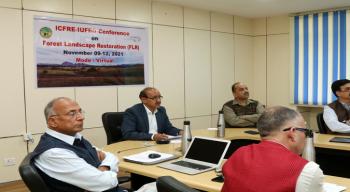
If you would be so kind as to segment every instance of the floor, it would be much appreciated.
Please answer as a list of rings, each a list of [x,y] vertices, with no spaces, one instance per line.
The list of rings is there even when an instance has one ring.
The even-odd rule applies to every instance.
[[[0,191],[3,192],[29,192],[29,189],[27,188],[22,180],[18,181],[16,181],[5,183],[1,183],[0,186]]]
[[[1,183],[0,186],[0,192],[30,192],[28,188],[27,188],[22,180],[18,181],[16,181],[5,183]],[[126,183],[125,182],[122,186],[126,188],[130,188],[130,182]]]
[[[31,191],[27,188],[22,180],[18,180],[20,181],[15,181],[4,183],[0,183],[0,192],[29,192]],[[121,172],[117,175],[120,176],[130,176],[130,174],[123,172]],[[130,188],[130,182],[128,182],[121,185],[122,186],[126,188]]]

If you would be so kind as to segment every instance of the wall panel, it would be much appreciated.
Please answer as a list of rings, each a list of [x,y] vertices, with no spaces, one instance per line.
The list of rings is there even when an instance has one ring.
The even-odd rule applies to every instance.
[[[183,33],[183,28],[165,26],[153,25],[153,47],[154,69],[154,86],[159,89],[159,90],[164,97],[162,102],[166,108],[169,118],[184,118],[184,56]]]
[[[151,0],[116,0],[116,18],[122,20],[135,21],[151,23]]]
[[[73,10],[72,4],[73,0],[49,0],[51,1],[43,0],[23,0],[22,3],[23,3],[23,7],[24,9],[49,12],[59,13],[72,14],[72,8]]]
[[[193,116],[206,115],[211,115],[211,78],[210,51],[210,31],[205,31],[189,29],[185,29],[185,94],[186,116],[189,117]]]
[[[290,91],[293,87],[290,87],[290,70],[289,65],[290,67],[289,58],[290,55],[289,50],[289,34],[283,34],[281,35],[271,35],[267,37],[267,105],[270,106],[279,105],[290,106]]]
[[[21,0],[1,0],[0,3],[0,7],[16,8],[20,8],[22,7]]]
[[[253,35],[253,20],[251,19],[238,16],[234,16],[234,33],[236,34]]]
[[[267,72],[266,65],[266,36],[258,36],[253,38],[253,42],[254,46],[253,51],[253,69],[252,74],[254,78],[253,79],[253,86],[249,89],[254,90],[251,94],[251,98],[255,99],[259,101],[264,104],[266,104],[266,91],[267,93],[266,84],[266,70]]]
[[[100,1],[92,0],[74,0],[73,3],[73,14],[76,15],[80,15],[96,17],[108,18],[115,19],[115,0],[98,0]]]
[[[174,26],[182,27],[183,25],[183,7],[181,6],[170,4],[154,1],[152,3],[152,16],[153,16],[152,20],[154,24],[158,24]]]
[[[253,93],[256,91],[252,89],[254,76],[252,75],[252,71],[254,71],[253,60],[253,37],[249,36],[241,35],[234,35],[235,41],[234,45],[235,55],[235,81],[239,81],[244,83],[250,88],[250,92]]]
[[[21,135],[26,130],[25,123],[24,92],[23,75],[23,53],[22,48],[23,44],[22,39],[22,19],[20,10],[0,8],[0,25],[2,26],[1,30],[0,41],[3,46],[0,47],[0,50],[2,62],[0,64],[2,68],[0,78],[0,86],[2,90],[2,94],[0,94],[0,103],[2,111],[0,125],[0,137],[4,137],[17,135]]]
[[[22,136],[19,137],[5,138],[0,139],[0,152],[1,150],[0,157],[1,162],[0,167],[0,182],[7,182],[15,180],[20,180],[20,177],[18,171],[18,167],[21,161],[25,156],[27,153],[27,149]],[[4,157],[5,158],[15,158],[15,160],[16,164],[11,166],[5,166],[3,162]]]
[[[83,136],[94,146],[95,146],[100,149],[102,149],[107,143],[107,137],[105,131],[103,127],[99,128],[85,128],[82,132]]]
[[[210,127],[211,127],[211,116],[199,116],[197,117],[193,117],[185,119],[189,121],[190,121],[191,130],[200,129],[206,129]]]
[[[207,30],[210,30],[210,12],[208,11],[201,10],[189,8],[184,8],[184,27],[191,28]]]
[[[64,18],[70,18],[71,16],[55,14],[50,14],[41,12],[23,11],[23,22],[24,30],[23,28],[24,52],[24,65],[25,87],[25,94],[27,121],[27,131],[33,133],[41,133],[45,131],[46,125],[43,110],[47,103],[51,100],[56,97],[66,96],[75,99],[74,88],[37,88],[36,79],[36,70],[34,52],[34,40],[33,19],[34,15],[44,16],[48,16]]]
[[[275,17],[268,17],[267,20],[267,34],[276,34],[289,33],[289,26],[290,28],[289,21],[289,17],[287,16],[277,16]]]
[[[214,31],[220,32],[233,33],[233,17],[234,16],[221,13],[213,12],[211,14],[211,30]]]
[[[211,32],[211,44],[212,66],[212,114],[217,114],[222,107],[224,103],[232,98],[231,86],[233,83],[235,78],[234,76],[235,72],[234,65],[234,46],[233,35],[231,34],[215,32]]]

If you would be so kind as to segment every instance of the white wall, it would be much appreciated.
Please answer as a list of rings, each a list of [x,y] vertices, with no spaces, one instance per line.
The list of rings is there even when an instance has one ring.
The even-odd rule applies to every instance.
[[[108,111],[123,111],[128,107],[138,102],[138,93],[143,87],[138,86],[117,88],[113,87],[46,88],[36,89],[33,36],[33,15],[86,20],[107,23],[116,23],[148,27],[150,56],[149,61],[149,85],[158,87],[164,97],[163,103],[173,124],[181,128],[184,119],[191,120],[192,129],[206,128],[216,125],[216,114],[224,102],[232,98],[230,87],[235,81],[240,80],[246,82],[251,88],[252,95],[260,99],[266,97],[260,90],[256,92],[252,89],[256,84],[254,79],[250,72],[257,65],[254,60],[255,48],[254,24],[252,20],[225,14],[157,2],[148,0],[3,0],[0,3],[0,40],[3,44],[0,48],[3,69],[0,78],[1,91],[0,98],[1,111],[0,132],[0,183],[20,179],[17,169],[20,162],[28,152],[33,150],[45,128],[43,109],[47,102],[55,97],[66,96],[77,100],[86,112],[86,117],[83,134],[97,146],[101,147],[107,144],[101,120],[101,113]],[[35,142],[27,145],[23,140],[22,134],[27,132],[34,134]],[[4,166],[3,158],[16,157],[17,164],[13,166]]]
[[[246,82],[250,90],[251,97],[260,101],[268,106],[281,105],[293,107],[290,103],[290,61],[289,20],[287,16],[252,19],[157,2],[150,0],[1,0],[0,4],[0,41],[2,45],[0,49],[3,69],[0,78],[1,93],[0,98],[1,111],[0,132],[0,183],[20,179],[17,169],[20,162],[28,152],[33,150],[45,128],[43,109],[47,102],[55,97],[66,96],[76,99],[87,113],[83,133],[96,146],[101,147],[107,144],[101,120],[101,113],[108,111],[121,111],[138,102],[138,93],[143,87],[135,86],[118,88],[114,87],[47,88],[36,89],[33,41],[33,16],[37,15],[131,25],[149,27],[149,85],[158,87],[164,97],[163,103],[173,124],[181,128],[184,119],[190,120],[192,129],[205,128],[215,126],[218,111],[226,101],[232,98],[231,85],[236,81]],[[314,116],[320,109],[301,108],[310,124],[314,125]],[[26,132],[34,133],[35,142],[27,145],[21,135]],[[3,166],[3,158],[15,157],[17,162],[15,166]]]

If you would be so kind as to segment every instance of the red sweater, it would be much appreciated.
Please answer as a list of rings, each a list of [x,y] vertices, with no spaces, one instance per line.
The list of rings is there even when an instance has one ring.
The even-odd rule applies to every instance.
[[[294,192],[295,190],[297,180],[302,170],[308,161],[296,154],[290,151],[283,146],[277,143],[269,141],[262,141],[262,143],[245,146],[238,149],[226,162],[223,167],[223,174],[225,178],[224,184],[222,188],[222,192]]]

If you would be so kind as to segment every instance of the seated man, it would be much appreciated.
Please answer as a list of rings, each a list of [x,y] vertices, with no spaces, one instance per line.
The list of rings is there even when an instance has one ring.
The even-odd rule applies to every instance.
[[[227,102],[223,105],[223,110],[226,127],[255,127],[257,120],[261,114],[264,110],[264,106],[260,102],[250,99],[249,98],[249,93],[248,89],[246,85],[240,82],[237,82],[232,85],[232,91],[234,99]]]
[[[73,192],[84,191],[113,191],[118,192],[125,191],[118,187],[117,173],[118,169],[118,160],[113,154],[95,149],[80,133],[83,129],[84,113],[78,104],[74,101],[65,97],[59,97],[49,102],[44,111],[48,128],[41,138],[39,143],[33,152],[32,159],[39,173],[51,191],[69,191]]]
[[[249,145],[240,148],[234,153],[230,157],[223,166],[223,173],[225,180],[222,188],[222,192],[260,191],[277,192],[294,192],[309,191],[315,192],[322,191],[323,172],[316,163],[305,160],[300,155],[303,151],[306,139],[305,130],[305,122],[301,114],[289,108],[277,106],[266,110],[258,120],[257,125],[261,138],[261,143]]]
[[[169,120],[164,107],[160,106],[162,97],[159,91],[155,88],[151,87],[147,87],[140,92],[139,97],[142,103],[137,104],[126,110],[124,115],[123,122],[121,128],[124,139],[135,140],[153,140],[157,141],[162,140],[167,140],[169,135],[177,136],[183,132],[180,129],[173,127]]]
[[[345,134],[350,134],[350,80],[346,79],[342,79],[333,82],[331,88],[333,93],[337,98],[338,99],[334,101],[326,106],[324,106],[324,110],[323,117],[325,122],[329,129],[327,133],[330,134],[340,133]]]

